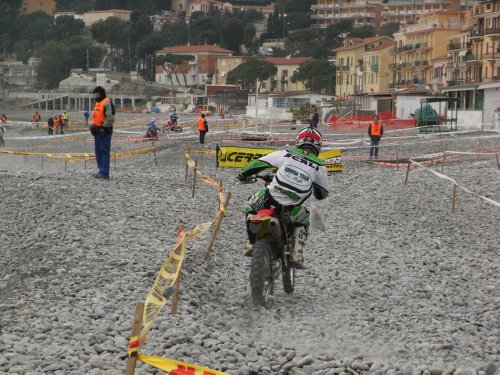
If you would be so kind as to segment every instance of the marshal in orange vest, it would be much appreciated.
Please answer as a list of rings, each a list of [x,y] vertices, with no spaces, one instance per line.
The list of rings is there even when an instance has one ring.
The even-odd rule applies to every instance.
[[[207,130],[206,128],[205,121],[206,121],[205,118],[201,117],[199,117],[197,121],[198,129],[202,131]]]
[[[102,126],[106,120],[105,111],[105,104],[111,100],[107,97],[100,101],[101,102],[96,102],[93,113],[92,120],[92,124],[98,126]]]
[[[372,122],[371,127],[371,136],[381,136],[381,132],[382,126],[380,123],[375,124],[377,123]]]

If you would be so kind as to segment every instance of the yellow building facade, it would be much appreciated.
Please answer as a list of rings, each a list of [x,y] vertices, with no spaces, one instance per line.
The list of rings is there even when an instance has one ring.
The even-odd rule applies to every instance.
[[[392,63],[389,68],[392,72],[392,76],[391,87],[399,89],[404,88],[409,89],[413,89],[417,87],[423,87],[430,88],[432,84],[433,72],[433,63],[435,59],[439,58],[448,53],[448,44],[449,38],[460,32],[462,24],[464,20],[464,13],[457,11],[440,11],[421,15],[417,24],[404,27],[397,33],[394,34],[395,41],[394,48],[391,52],[393,57]]]
[[[56,8],[56,0],[23,0],[21,7],[21,12],[26,14],[35,13],[33,12],[41,11],[51,16],[53,16],[55,12]]]
[[[366,78],[370,83],[370,88],[381,90],[378,86],[382,79],[380,75],[387,74],[383,71],[387,70],[388,63],[384,66],[384,62],[380,59],[386,59],[385,55],[381,58],[381,51],[385,51],[386,45],[392,43],[392,39],[385,36],[361,39],[359,38],[345,38],[343,46],[334,50],[335,55],[336,75],[336,95],[342,97],[366,93]],[[375,64],[378,58],[379,63]],[[387,53],[389,54],[390,47]]]

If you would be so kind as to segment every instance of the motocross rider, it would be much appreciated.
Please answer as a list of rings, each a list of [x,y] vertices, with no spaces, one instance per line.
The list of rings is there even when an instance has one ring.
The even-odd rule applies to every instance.
[[[316,129],[308,127],[300,130],[296,138],[295,147],[273,152],[251,162],[241,170],[236,178],[243,183],[256,174],[268,168],[277,168],[277,172],[268,186],[259,190],[249,198],[243,211],[246,215],[254,213],[264,208],[276,206],[279,219],[286,223],[293,223],[295,227],[291,259],[291,265],[297,268],[304,268],[303,249],[307,238],[309,222],[309,211],[300,205],[312,194],[320,201],[329,195],[329,189],[326,168],[322,159],[318,158],[322,143],[321,133]],[[252,246],[248,244],[244,254],[250,256],[252,251]]]

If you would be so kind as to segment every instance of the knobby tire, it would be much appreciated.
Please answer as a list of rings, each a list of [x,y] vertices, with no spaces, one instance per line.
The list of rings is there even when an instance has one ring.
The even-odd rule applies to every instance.
[[[253,248],[250,277],[250,281],[253,303],[258,306],[266,306],[271,287],[271,283],[273,282],[271,273],[272,265],[271,261],[272,245],[272,241],[270,237],[264,237],[256,241]]]

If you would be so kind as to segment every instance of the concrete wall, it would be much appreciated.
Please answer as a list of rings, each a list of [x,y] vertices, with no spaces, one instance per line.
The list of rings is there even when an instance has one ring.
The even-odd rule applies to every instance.
[[[495,88],[484,89],[484,103],[483,110],[484,114],[483,118],[484,124],[484,129],[500,129],[500,120],[497,113],[495,113],[495,109],[500,108],[500,88]]]
[[[396,99],[396,116],[399,118],[411,118],[410,114],[414,114],[416,109],[420,107],[420,100],[427,97],[425,96],[402,95],[398,95]],[[444,108],[444,104],[441,104],[441,112],[440,111],[439,103],[429,103],[438,113],[441,113],[445,107]]]
[[[483,111],[463,110],[458,110],[457,113],[457,126],[459,130],[466,129],[464,128],[471,129],[481,129],[483,122]]]

